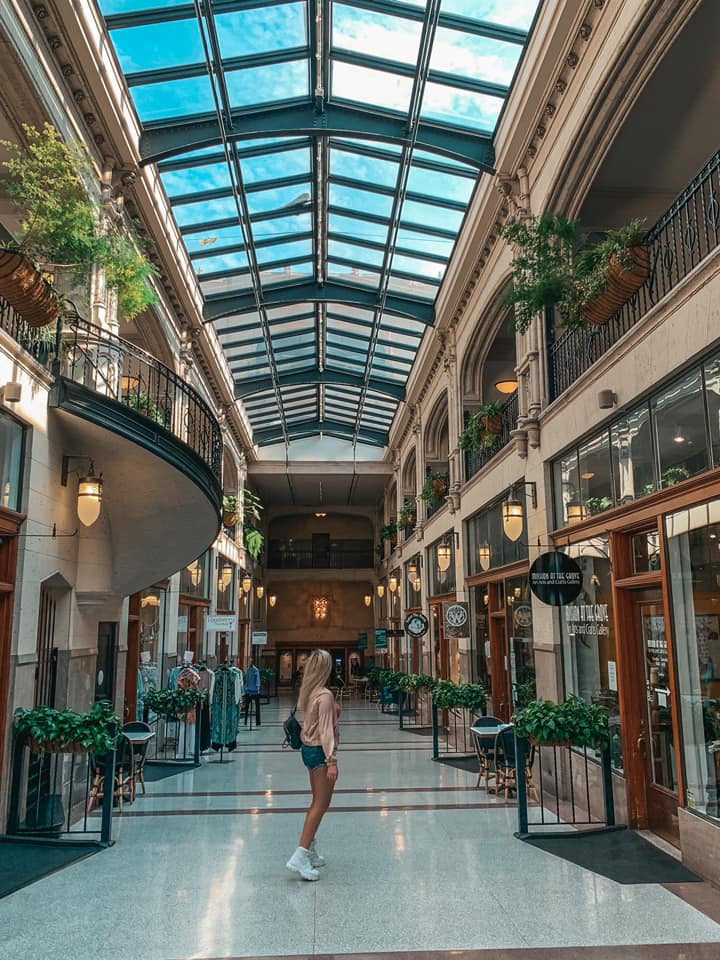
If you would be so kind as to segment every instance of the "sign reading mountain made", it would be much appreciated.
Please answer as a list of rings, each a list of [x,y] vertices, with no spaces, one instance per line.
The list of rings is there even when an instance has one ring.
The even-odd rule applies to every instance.
[[[581,592],[583,579],[581,568],[574,559],[559,551],[552,551],[540,555],[531,566],[529,578],[531,591],[543,603],[553,606],[564,606],[572,603]]]
[[[383,628],[379,628],[375,630],[375,650],[388,649],[388,630]]]

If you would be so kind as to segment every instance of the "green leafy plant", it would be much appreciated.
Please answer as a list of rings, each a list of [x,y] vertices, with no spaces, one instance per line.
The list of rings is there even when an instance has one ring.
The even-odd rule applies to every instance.
[[[496,442],[497,434],[490,432],[487,428],[487,417],[497,417],[502,415],[502,406],[494,402],[489,402],[480,407],[469,419],[459,439],[459,445],[462,450],[471,450],[486,449],[490,447]]]
[[[690,472],[685,466],[674,466],[666,469],[661,476],[661,484],[662,488],[670,487],[674,485],[690,478]]]
[[[17,738],[29,742],[35,751],[57,752],[66,748],[75,749],[79,744],[84,750],[101,754],[106,753],[114,748],[119,738],[120,720],[108,701],[97,701],[87,713],[78,713],[72,710],[59,711],[50,707],[42,706],[29,710],[17,709],[14,718],[14,733]]]
[[[264,668],[260,670],[260,678],[261,684],[270,684],[273,680],[275,676],[275,670],[271,668]]]
[[[566,312],[572,320],[573,313],[579,317],[584,305],[598,297],[608,290],[612,266],[618,265],[626,269],[632,269],[633,261],[629,250],[643,243],[646,233],[645,220],[635,219],[619,229],[607,231],[604,240],[585,249],[577,257],[573,285],[566,299]]]
[[[434,488],[434,484],[444,484],[447,490],[448,477],[447,473],[433,471],[427,475],[421,493],[421,497],[426,504],[431,506],[440,500],[442,496],[437,496]]]
[[[411,527],[415,526],[417,516],[416,511],[416,505],[414,501],[410,500],[405,500],[398,517],[398,523],[404,527]]]
[[[390,523],[385,525],[380,529],[379,534],[382,541],[391,541],[397,537],[397,524],[393,521]]]
[[[101,240],[99,248],[98,261],[104,270],[106,285],[117,292],[118,310],[121,317],[128,321],[132,320],[149,307],[158,302],[157,295],[148,281],[160,275],[157,267],[149,261],[135,233],[111,233]]]
[[[608,497],[596,497],[585,500],[585,508],[587,516],[597,515],[609,509],[613,506],[612,499]]]
[[[246,523],[243,526],[243,536],[245,548],[250,555],[257,561],[262,553],[264,548],[265,538],[263,532],[253,525]]]
[[[254,521],[260,522],[264,507],[260,498],[247,488],[242,488],[243,515],[246,522],[251,523]],[[236,508],[237,510],[237,498],[235,498]]]
[[[529,705],[537,697],[535,671],[529,668],[521,672],[517,682],[514,685],[514,699],[516,704],[519,708],[523,708]]]
[[[422,674],[404,674],[400,682],[400,689],[406,692],[417,692],[422,689],[432,690],[436,683],[435,679],[430,676]]]
[[[145,707],[163,717],[170,719],[178,718],[195,708],[198,703],[202,703],[207,697],[207,691],[193,688],[185,689],[179,688],[172,690],[151,690],[145,693],[143,700]]]
[[[515,718],[515,728],[518,735],[530,738],[539,744],[564,744],[582,747],[599,748],[607,745],[609,741],[608,712],[606,708],[592,704],[588,704],[580,697],[572,695],[563,703],[559,704],[545,700],[534,700],[518,712]]]
[[[170,414],[153,400],[145,393],[140,392],[128,394],[126,401],[127,405],[134,409],[162,427],[168,428],[170,423]]]
[[[223,510],[233,515],[237,516],[239,511],[238,501],[238,497],[233,495],[223,495]]]
[[[487,696],[483,687],[477,684],[456,684],[448,680],[441,680],[436,682],[432,692],[433,703],[440,709],[449,709],[456,707],[463,707],[473,712],[480,712],[486,708]]]

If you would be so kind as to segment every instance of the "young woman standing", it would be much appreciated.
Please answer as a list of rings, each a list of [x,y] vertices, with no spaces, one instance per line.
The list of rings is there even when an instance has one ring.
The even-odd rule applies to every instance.
[[[287,864],[287,868],[297,873],[306,880],[318,880],[320,875],[317,867],[323,866],[325,862],[317,851],[315,837],[323,817],[329,807],[339,774],[336,753],[339,740],[339,718],[340,708],[327,686],[332,670],[332,658],[327,650],[315,650],[306,661],[297,707],[303,713],[302,742],[301,752],[303,761],[308,770],[312,794],[312,801],[307,813],[298,846]]]

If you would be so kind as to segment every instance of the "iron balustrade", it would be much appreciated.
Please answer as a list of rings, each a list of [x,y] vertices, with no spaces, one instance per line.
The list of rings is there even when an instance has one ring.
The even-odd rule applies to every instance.
[[[647,235],[650,255],[650,275],[646,282],[606,325],[565,332],[556,337],[553,311],[548,311],[549,369],[551,400],[559,397],[586,371],[635,325],[720,244],[720,150],[704,167]]]
[[[372,568],[374,564],[373,557],[373,544],[371,540],[333,541],[328,548],[315,546],[309,541],[295,541],[271,540],[268,549],[268,568],[277,569],[345,569]]]
[[[465,457],[466,481],[476,474],[506,446],[510,443],[512,431],[516,429],[518,418],[518,394],[516,390],[505,402],[501,407],[502,431],[496,436],[492,445],[486,448],[476,450],[466,451]]]
[[[48,366],[52,357],[55,353],[56,337],[56,326],[39,328],[29,326],[22,317],[9,302],[0,296],[0,328],[10,335],[23,349],[29,353],[41,364]]]
[[[134,410],[187,445],[203,460],[217,480],[221,484],[223,446],[221,429],[210,408],[198,393],[169,368],[143,350],[113,334],[88,322],[75,314],[63,321],[62,355],[59,364],[59,371],[63,376]]]
[[[438,760],[446,756],[451,756],[459,758],[468,758],[476,757],[475,746],[470,729],[475,718],[480,714],[458,706],[446,709],[437,707],[433,700],[431,707],[431,712],[433,747],[433,759]]]

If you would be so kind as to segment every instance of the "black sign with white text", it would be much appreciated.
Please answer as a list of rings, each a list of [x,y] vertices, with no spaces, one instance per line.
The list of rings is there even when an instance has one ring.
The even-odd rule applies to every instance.
[[[532,565],[529,578],[531,591],[543,603],[553,606],[565,606],[572,603],[578,596],[582,590],[583,577],[581,569],[574,559],[559,551],[552,551],[539,556]]]

